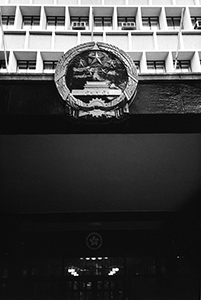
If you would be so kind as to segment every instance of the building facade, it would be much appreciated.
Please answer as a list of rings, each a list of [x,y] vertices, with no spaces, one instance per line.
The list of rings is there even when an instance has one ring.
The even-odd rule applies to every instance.
[[[174,71],[174,61],[178,46],[178,33],[179,35],[179,54],[176,72],[201,72],[200,40],[201,4],[198,0],[181,1],[177,0],[151,1],[147,0],[143,1],[104,1],[68,1],[62,0],[56,1],[24,1],[6,0],[1,2],[2,8],[2,17],[9,72],[53,72],[56,63],[62,54],[75,45],[91,41],[91,32],[94,31],[93,37],[94,41],[100,41],[115,45],[128,53],[135,62],[140,73],[170,73]],[[1,70],[5,68],[3,49],[1,40]],[[182,17],[182,26],[180,34],[179,32]]]
[[[0,162],[1,168],[0,191],[0,299],[14,299],[119,300],[198,300],[200,296],[200,202],[201,198],[200,169],[201,57],[201,0],[0,0],[1,11],[0,54]],[[101,50],[93,47],[95,55],[91,61],[94,71],[84,64],[76,70],[78,78],[86,78],[85,70],[93,71],[97,81],[86,81],[81,92],[65,68],[65,53],[82,45],[92,44],[99,45],[112,45],[130,57],[136,69],[137,77],[132,76],[137,87],[131,98],[126,113],[119,118],[114,113],[111,118],[75,118],[57,90],[55,75],[55,69],[62,65],[67,84],[71,80],[73,96],[85,96],[95,91],[98,95],[94,102],[100,109],[100,104],[108,105],[99,98],[108,93],[109,97],[120,96],[121,92],[114,85],[109,90],[109,83],[98,79],[96,71],[103,68],[103,61],[96,53]],[[117,61],[106,51],[109,55],[111,65]],[[112,77],[118,77],[112,68]],[[129,66],[125,69],[119,65],[128,74]]]

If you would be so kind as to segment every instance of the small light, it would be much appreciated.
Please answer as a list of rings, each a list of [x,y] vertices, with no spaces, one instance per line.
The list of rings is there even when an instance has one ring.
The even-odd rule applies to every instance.
[[[117,272],[119,271],[119,268],[113,268],[114,271]]]
[[[104,257],[104,259],[108,259],[108,257]]]
[[[87,257],[86,260],[90,260],[91,259]]]
[[[83,258],[80,258],[80,260],[83,260]]]
[[[74,273],[75,271],[75,269],[73,268],[69,268],[68,271],[70,273]]]
[[[96,260],[96,258],[94,257],[90,258],[93,260]]]
[[[179,257],[181,256],[177,256],[177,259],[181,258]]]
[[[102,257],[98,257],[98,260],[102,260]]]

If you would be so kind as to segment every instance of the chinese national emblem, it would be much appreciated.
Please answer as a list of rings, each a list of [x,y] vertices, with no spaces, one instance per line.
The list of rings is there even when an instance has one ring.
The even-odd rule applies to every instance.
[[[95,250],[99,249],[102,245],[102,238],[100,234],[95,232],[94,232],[92,233],[91,233],[87,236],[86,241],[87,246],[91,249],[94,250]]]
[[[129,112],[129,106],[134,98],[136,92],[138,80],[137,77],[137,71],[132,59],[123,51],[112,45],[100,42],[90,42],[82,44],[71,49],[62,56],[57,65],[55,73],[55,80],[56,86],[65,104],[70,115],[74,117],[101,118],[109,118],[114,117],[118,118]]]

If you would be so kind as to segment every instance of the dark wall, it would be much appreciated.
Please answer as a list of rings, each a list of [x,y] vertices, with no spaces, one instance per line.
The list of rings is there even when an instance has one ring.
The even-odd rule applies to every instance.
[[[176,81],[170,80],[164,81],[149,81],[141,81],[139,82],[137,94],[133,102],[130,107],[131,114],[171,114],[194,113],[201,113],[201,80]],[[57,90],[53,80],[49,81],[22,81],[11,80],[9,81],[0,81],[0,93],[1,97],[0,106],[0,114],[22,114],[41,115],[39,114],[48,115],[58,115],[65,114],[65,109]]]
[[[63,275],[57,278],[50,278],[44,277],[34,278],[31,273],[33,261],[47,259],[53,262],[58,259],[101,256],[122,257],[153,257],[156,263],[156,274],[153,276],[123,276],[130,288],[130,281],[134,286],[135,299],[140,300],[146,300],[147,296],[144,297],[142,291],[150,289],[150,282],[153,281],[154,291],[149,293],[149,299],[158,299],[173,300],[171,299],[199,300],[199,294],[199,229],[196,222],[190,221],[186,214],[171,213],[163,215],[159,214],[136,214],[124,216],[125,219],[133,219],[147,221],[151,226],[154,221],[159,220],[161,225],[157,229],[135,230],[112,230],[90,229],[86,230],[85,225],[88,220],[97,220],[104,225],[104,220],[108,220],[110,216],[96,215],[88,216],[84,215],[78,216],[81,221],[79,230],[73,230],[59,231],[55,230],[49,231],[42,231],[42,225],[46,225],[50,222],[56,226],[58,222],[68,224],[79,219],[77,215],[60,215],[52,216],[48,215],[6,216],[2,216],[1,223],[5,226],[1,226],[0,267],[0,299],[29,299],[34,299],[32,292],[34,285],[39,281],[45,284],[57,282],[61,285],[67,283],[68,278]],[[90,250],[86,245],[86,236],[93,231],[97,231],[102,235],[103,243],[100,249],[96,250]],[[55,291],[55,295],[48,295],[48,289],[41,290],[37,299],[66,299],[64,294],[59,297],[59,290],[65,292],[61,288]],[[26,224],[34,224],[40,230],[30,231]],[[8,268],[8,274],[2,271],[5,261]],[[116,215],[112,220],[122,220],[122,215]],[[26,276],[22,276],[23,270],[27,270]],[[162,261],[165,261],[165,270],[162,270],[163,266]]]
[[[66,114],[65,107],[57,90],[53,79],[49,80],[11,80],[0,80],[0,127],[1,133],[67,133],[104,132],[109,133],[114,132],[125,133],[158,132],[200,132],[201,94],[201,80],[145,80],[139,81],[137,94],[130,107],[130,115],[122,120],[110,120],[103,126],[93,120],[93,126],[80,120],[74,121]]]

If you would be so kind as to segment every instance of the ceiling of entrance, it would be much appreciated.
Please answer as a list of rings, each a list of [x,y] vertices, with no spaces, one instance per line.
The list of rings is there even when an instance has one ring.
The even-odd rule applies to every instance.
[[[200,189],[200,147],[201,135],[196,134],[83,134],[70,134],[66,135],[0,135],[1,186],[0,193],[0,210],[9,213],[34,213],[57,212],[95,212],[128,211],[172,211],[179,210],[188,205],[195,197],[199,197]]]

